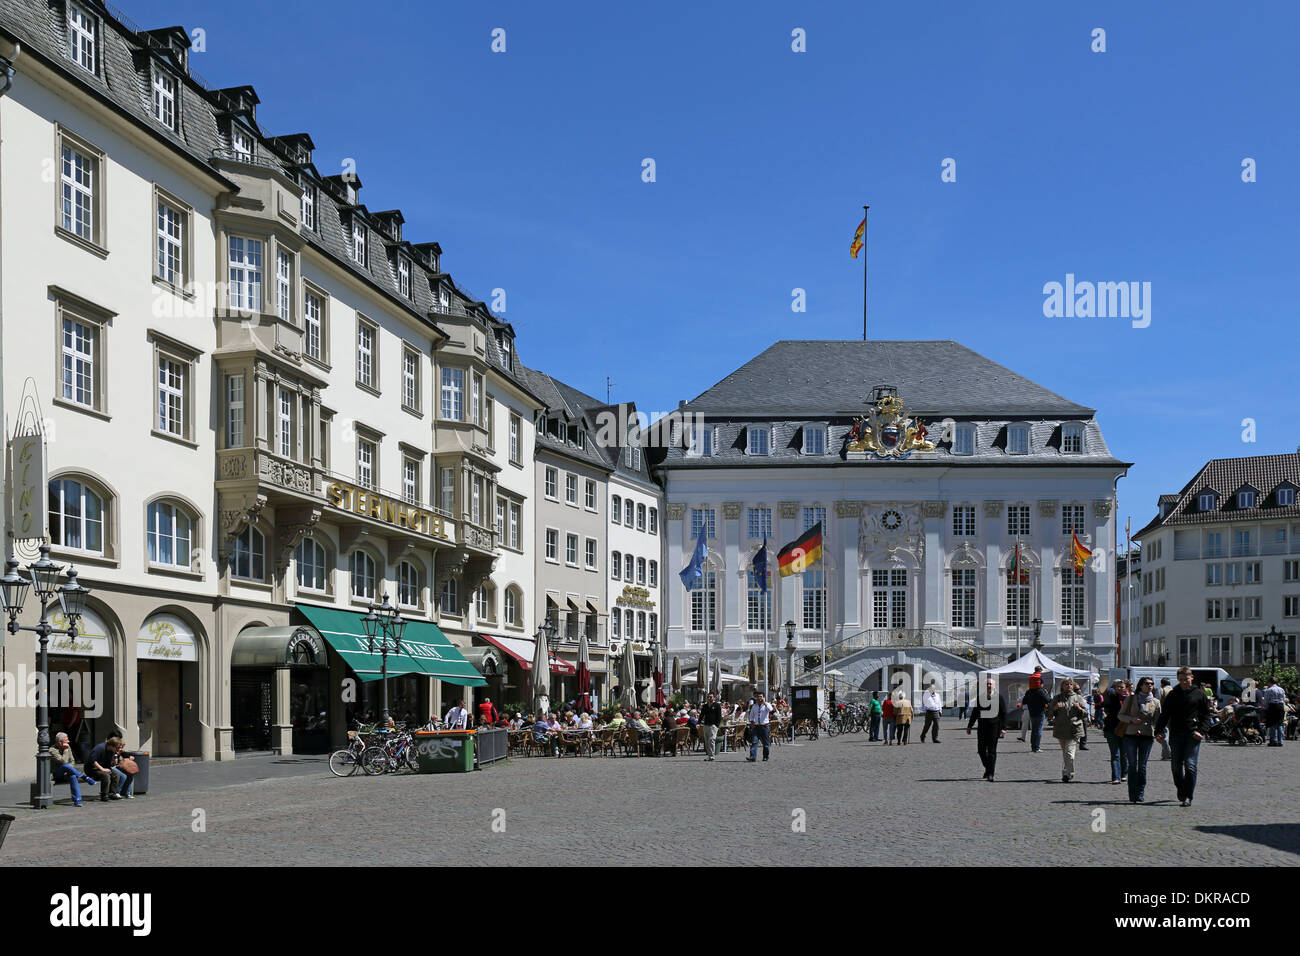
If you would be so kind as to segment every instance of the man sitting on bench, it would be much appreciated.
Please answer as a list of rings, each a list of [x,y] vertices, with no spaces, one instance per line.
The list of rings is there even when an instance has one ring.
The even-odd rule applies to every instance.
[[[79,807],[83,806],[79,781],[93,786],[95,781],[78,770],[75,765],[75,758],[66,733],[60,732],[56,736],[54,745],[50,749],[53,784],[68,782],[74,806]]]

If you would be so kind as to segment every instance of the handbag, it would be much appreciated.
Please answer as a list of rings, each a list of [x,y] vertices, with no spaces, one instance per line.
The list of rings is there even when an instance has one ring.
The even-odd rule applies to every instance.
[[[133,775],[139,773],[139,767],[137,763],[133,758],[128,756],[121,759],[117,765],[118,769],[127,774]]]

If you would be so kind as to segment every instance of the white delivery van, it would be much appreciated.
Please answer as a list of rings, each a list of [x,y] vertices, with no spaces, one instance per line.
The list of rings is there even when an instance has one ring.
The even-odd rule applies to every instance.
[[[1209,684],[1219,705],[1222,706],[1233,698],[1241,698],[1243,694],[1243,687],[1241,682],[1220,668],[1192,667],[1194,681],[1198,686],[1205,683]],[[1160,693],[1161,679],[1168,678],[1171,686],[1177,685],[1177,667],[1111,667],[1108,672],[1108,686],[1118,680],[1127,680],[1135,687],[1139,677],[1149,677],[1154,680],[1156,692]]]

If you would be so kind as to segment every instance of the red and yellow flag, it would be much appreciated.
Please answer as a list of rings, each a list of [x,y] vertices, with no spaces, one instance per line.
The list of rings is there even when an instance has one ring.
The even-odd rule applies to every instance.
[[[781,549],[778,555],[779,576],[784,577],[803,572],[822,557],[822,524],[819,522],[801,536]]]
[[[1076,533],[1072,533],[1072,539],[1071,554],[1073,561],[1075,572],[1081,572],[1087,559],[1092,555],[1092,551],[1084,546],[1079,540]]]
[[[864,215],[864,218],[857,228],[850,249],[850,254],[852,258],[856,259],[863,246],[866,226],[866,219]]]

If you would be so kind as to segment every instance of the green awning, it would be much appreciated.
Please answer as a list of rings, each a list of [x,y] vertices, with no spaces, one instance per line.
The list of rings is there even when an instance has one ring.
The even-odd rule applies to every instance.
[[[401,653],[389,653],[387,661],[387,673],[389,677],[413,674],[427,674],[449,683],[465,686],[485,686],[486,682],[434,623],[423,620],[408,620],[403,637]],[[349,666],[362,682],[381,679],[381,654],[370,652],[359,612],[297,603],[297,609]]]

